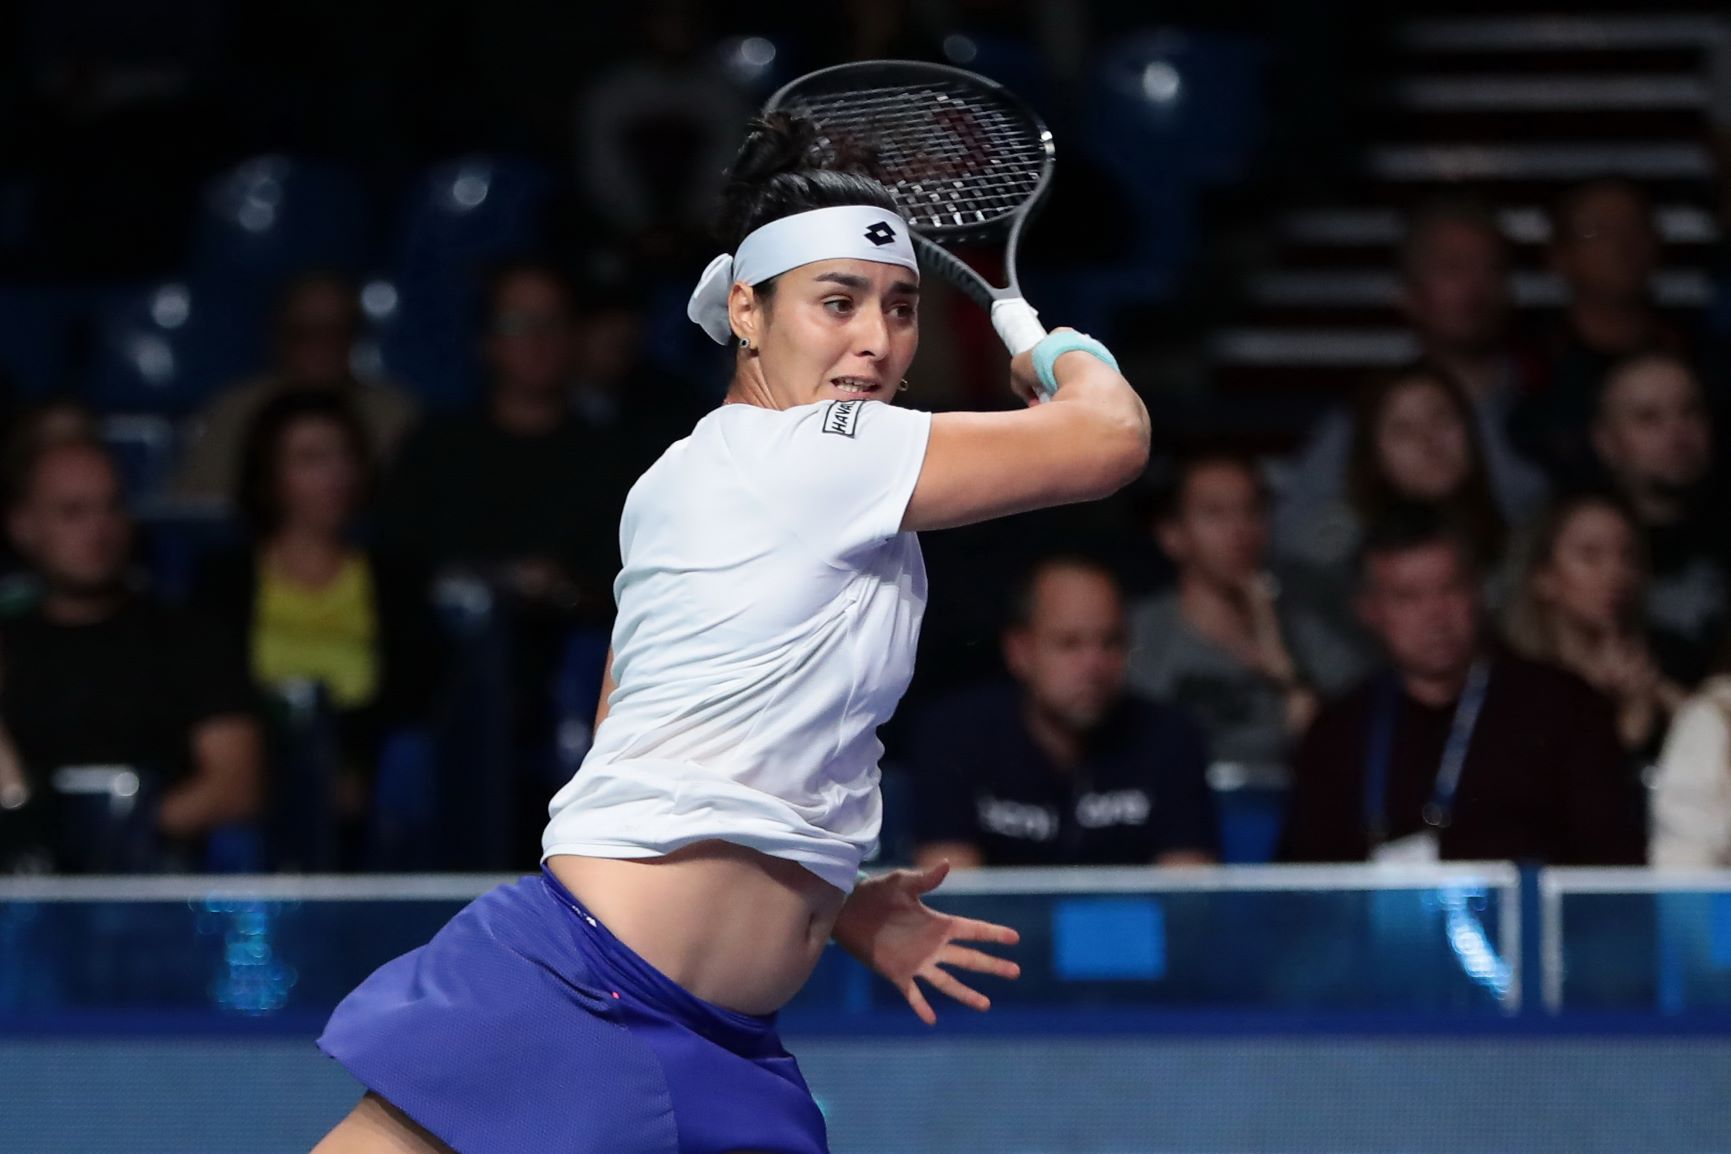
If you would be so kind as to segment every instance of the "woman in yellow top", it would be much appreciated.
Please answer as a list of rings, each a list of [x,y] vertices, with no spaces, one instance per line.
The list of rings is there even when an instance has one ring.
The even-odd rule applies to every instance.
[[[308,390],[281,395],[262,408],[247,437],[236,504],[251,534],[247,548],[206,567],[196,596],[200,603],[224,616],[245,639],[252,674],[263,688],[280,692],[297,683],[320,685],[335,714],[343,765],[338,805],[345,818],[357,818],[365,811],[366,787],[382,739],[391,728],[421,720],[436,665],[423,585],[357,546],[353,533],[373,483],[364,428],[341,396]]]

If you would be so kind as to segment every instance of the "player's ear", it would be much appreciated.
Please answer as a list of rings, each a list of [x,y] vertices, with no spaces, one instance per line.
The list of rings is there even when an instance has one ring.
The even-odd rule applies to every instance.
[[[735,281],[731,287],[728,298],[728,313],[731,330],[737,339],[747,341],[752,348],[759,347],[765,311],[765,303],[753,287]]]

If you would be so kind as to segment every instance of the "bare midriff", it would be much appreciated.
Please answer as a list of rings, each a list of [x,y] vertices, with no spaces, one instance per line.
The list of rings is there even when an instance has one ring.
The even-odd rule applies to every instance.
[[[699,998],[738,1012],[763,1015],[781,1009],[807,980],[829,938],[846,895],[800,865],[727,842],[705,841],[656,858],[617,859],[561,854],[548,858],[549,871],[619,939],[657,970]]]

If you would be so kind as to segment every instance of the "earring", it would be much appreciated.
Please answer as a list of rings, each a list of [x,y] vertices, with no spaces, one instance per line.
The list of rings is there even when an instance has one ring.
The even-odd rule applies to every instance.
[[[908,390],[909,386],[907,379],[903,377],[898,386],[898,392],[905,392]]]
[[[749,339],[742,336],[739,340],[739,347],[742,349],[749,350],[751,346]]]

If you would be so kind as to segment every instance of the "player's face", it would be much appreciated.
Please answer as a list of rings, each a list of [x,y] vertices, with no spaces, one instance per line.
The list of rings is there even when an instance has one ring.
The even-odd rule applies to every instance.
[[[918,346],[918,276],[902,266],[862,260],[840,259],[815,262],[783,273],[753,338],[766,386],[782,408],[833,399],[893,400]]]
[[[1478,643],[1480,596],[1476,580],[1452,543],[1443,542],[1370,558],[1366,564],[1365,587],[1360,607],[1365,623],[1382,642],[1394,666],[1404,673],[1432,677],[1452,676],[1469,667]]]
[[[1076,729],[1087,729],[1100,722],[1123,693],[1126,672],[1127,646],[1122,602],[1115,585],[1102,574],[1079,568],[1054,568],[1039,581],[1029,624],[1008,636],[1005,655],[1011,670],[1037,707]]]

